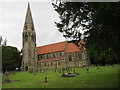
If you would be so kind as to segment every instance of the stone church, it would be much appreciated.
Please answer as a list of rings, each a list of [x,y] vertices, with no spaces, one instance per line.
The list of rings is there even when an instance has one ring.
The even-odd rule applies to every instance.
[[[85,65],[89,65],[90,63],[90,62],[87,50],[85,48],[79,49],[81,48],[72,43],[67,43],[67,41],[56,43],[48,45],[37,47],[36,46],[36,35],[34,25],[30,8],[30,7],[29,3],[28,6],[25,21],[23,31],[23,40],[22,57],[22,65],[21,67],[23,71],[28,71],[32,72],[44,69],[53,69],[62,68],[73,67],[77,67]],[[81,40],[80,42],[82,42]]]

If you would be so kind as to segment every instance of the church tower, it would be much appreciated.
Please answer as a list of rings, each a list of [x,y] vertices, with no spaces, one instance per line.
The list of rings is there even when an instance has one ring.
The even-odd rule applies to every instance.
[[[21,67],[23,71],[35,72],[37,68],[37,57],[36,42],[36,35],[33,21],[31,12],[29,2],[28,5],[25,21],[23,31],[22,37],[23,39],[22,57],[22,67]]]

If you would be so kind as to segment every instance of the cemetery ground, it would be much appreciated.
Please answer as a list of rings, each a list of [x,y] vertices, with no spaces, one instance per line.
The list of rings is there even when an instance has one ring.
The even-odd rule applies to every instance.
[[[17,72],[13,74],[10,74],[9,77],[10,80],[20,80],[20,81],[4,84],[2,84],[2,88],[117,88],[118,86],[118,72],[119,72],[118,68],[120,68],[119,65],[115,65],[115,67],[111,66],[100,66],[100,67],[98,70],[96,66],[90,66],[89,68],[89,72],[88,74],[84,68],[84,70],[81,68],[75,68],[75,72],[79,73],[80,74],[74,77],[61,77],[62,74],[58,71],[56,72],[52,70],[47,70],[47,72],[45,73],[41,72],[37,72],[35,76],[34,74],[27,72]],[[44,82],[45,76],[47,76],[48,82],[46,83]]]

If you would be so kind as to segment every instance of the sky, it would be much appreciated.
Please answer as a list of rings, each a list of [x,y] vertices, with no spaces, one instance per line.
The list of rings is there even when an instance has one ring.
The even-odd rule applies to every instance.
[[[2,40],[7,39],[7,46],[12,46],[17,47],[20,51],[22,48],[22,35],[24,23],[27,9],[27,5],[29,1],[31,9],[34,24],[36,33],[36,39],[37,47],[40,46],[46,45],[63,41],[65,41],[65,39],[62,34],[58,31],[56,26],[55,26],[54,22],[58,22],[59,20],[59,16],[56,11],[55,13],[53,6],[52,8],[52,1],[48,0],[5,0],[1,2],[0,3],[0,36],[4,37],[2,38],[4,39]]]

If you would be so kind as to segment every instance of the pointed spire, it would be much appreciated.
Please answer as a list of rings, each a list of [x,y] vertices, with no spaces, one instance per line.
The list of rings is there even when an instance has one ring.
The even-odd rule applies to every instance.
[[[32,22],[32,16],[30,6],[29,2],[28,5],[26,16],[26,20],[27,18],[30,22],[31,19]],[[28,22],[27,21],[27,23],[28,23]]]
[[[28,1],[28,8],[31,12],[30,7],[30,3]]]
[[[30,5],[28,1],[28,6],[30,9]]]
[[[29,2],[28,4],[27,11],[25,21],[25,26],[27,26],[27,28],[31,29],[31,27],[34,27],[33,22],[31,11]]]

